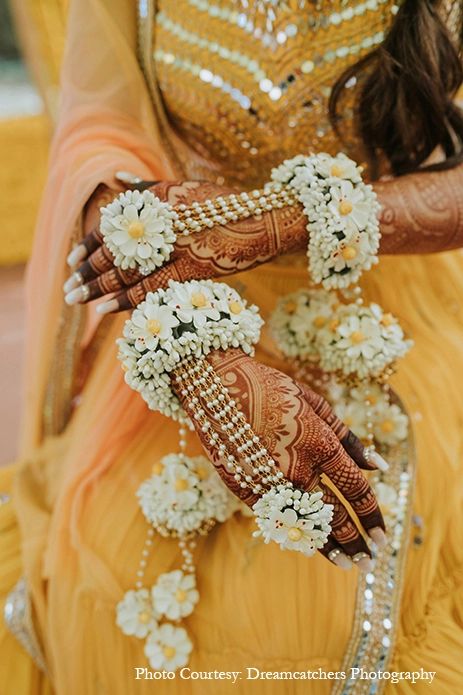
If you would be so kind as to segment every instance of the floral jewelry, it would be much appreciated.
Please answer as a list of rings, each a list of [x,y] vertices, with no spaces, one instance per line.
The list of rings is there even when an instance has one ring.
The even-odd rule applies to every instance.
[[[124,269],[137,268],[147,274],[164,264],[170,257],[176,237],[174,230],[174,222],[178,216],[170,205],[162,201],[149,191],[128,190],[119,194],[113,201],[100,209],[101,215],[100,229],[105,244],[114,256],[114,264]]]
[[[201,203],[195,202],[190,206],[181,204],[175,208],[168,203],[162,201],[150,191],[129,190],[119,194],[111,203],[101,209],[101,219],[100,228],[104,242],[114,257],[114,264],[124,269],[137,268],[143,274],[148,275],[169,260],[177,235],[187,236],[193,233],[203,231],[217,224],[227,224],[298,202],[292,191],[279,184],[274,184],[267,190],[257,190],[209,199]]]
[[[149,529],[139,566],[135,588],[126,592],[116,609],[116,623],[124,634],[145,639],[145,653],[152,668],[173,671],[187,664],[192,648],[192,644],[184,627],[180,626],[181,621],[192,613],[199,599],[193,556],[196,536],[206,535],[218,522],[224,522],[239,508],[239,504],[215,472],[213,466],[204,456],[188,457],[185,453],[185,427],[180,426],[180,453],[168,455],[153,465],[151,477],[144,481],[137,491],[140,507],[149,525]],[[183,559],[182,568],[162,573],[151,588],[144,587],[143,581],[155,531],[163,536],[177,539]]]
[[[259,340],[262,321],[255,306],[247,306],[236,291],[224,284],[210,281],[193,281],[181,283],[170,280],[168,289],[148,294],[145,300],[134,310],[130,319],[126,321],[122,338],[118,340],[119,352],[128,385],[140,393],[150,408],[178,420],[184,415],[177,397],[170,386],[171,373],[183,359],[192,356],[200,357],[215,349],[240,348],[247,354],[252,354],[254,344]]]
[[[212,366],[203,359],[195,360],[189,358],[183,362],[175,372],[175,378],[184,396],[189,396],[187,405],[190,417],[198,422],[203,432],[208,433],[212,427],[207,418],[205,406],[212,411],[213,417],[221,424],[222,438],[215,432],[211,432],[209,443],[226,462],[226,469],[232,473],[237,484],[251,495],[260,497],[252,506],[258,528],[254,535],[262,535],[266,543],[273,539],[283,549],[294,549],[310,557],[327,542],[334,507],[323,502],[321,491],[300,492],[284,475],[245,418]],[[289,511],[295,512],[290,517]]]
[[[286,357],[297,360],[302,364],[316,363],[324,373],[328,386],[328,396],[338,417],[365,443],[365,455],[367,459],[377,447],[387,456],[390,448],[404,442],[408,435],[408,417],[398,405],[391,402],[387,380],[393,372],[396,361],[407,353],[414,343],[406,338],[398,320],[391,313],[385,313],[379,305],[373,303],[365,306],[361,297],[350,303],[342,303],[335,292],[328,292],[322,289],[302,289],[280,299],[270,319],[270,329],[280,349]],[[353,294],[360,294],[358,287]]]
[[[337,374],[345,378],[353,378],[359,380],[385,377],[391,370],[396,360],[406,354],[412,345],[412,341],[405,339],[403,331],[396,318],[389,313],[385,313],[379,305],[373,303],[365,307],[362,298],[347,304],[342,304],[335,294],[317,289],[307,290],[303,289],[280,299],[270,321],[270,326],[274,337],[280,349],[287,357],[305,359],[311,357],[317,360],[323,371]]]
[[[364,270],[368,270],[377,262],[380,234],[377,216],[379,209],[376,196],[371,186],[363,183],[361,176],[362,169],[342,153],[334,157],[324,153],[306,156],[301,155],[286,161],[272,171],[272,181],[283,185],[292,190],[302,204],[308,219],[309,244],[308,251],[310,275],[316,284],[321,284],[327,289],[344,288],[356,282]]]
[[[322,503],[318,492],[300,493],[284,475],[252,429],[212,366],[203,358],[213,349],[241,348],[248,355],[259,338],[262,321],[255,306],[248,307],[236,292],[224,284],[210,281],[178,283],[171,281],[168,289],[147,295],[146,301],[139,305],[125,325],[123,338],[119,340],[119,357],[124,365],[126,382],[141,394],[150,407],[174,418],[195,420],[209,439],[210,446],[215,447],[239,486],[264,499],[254,510],[265,539],[274,539],[283,547],[290,547],[281,540],[280,518],[275,516],[278,504],[281,512],[291,505],[294,496],[293,510],[297,510],[298,523],[292,533],[297,535],[303,529],[303,542],[294,545],[295,549],[310,555],[327,540],[332,507]],[[153,496],[153,481],[146,483],[140,494],[147,488],[149,503],[145,500],[142,506],[145,515],[162,530],[166,521],[155,515],[164,515],[164,501]],[[177,522],[188,533],[190,523],[190,514],[178,514]],[[205,412],[211,412],[215,420],[221,423],[221,436],[212,427]],[[175,380],[177,389],[185,400],[188,413],[184,412],[170,380]],[[184,507],[176,501],[176,509],[179,513]],[[201,512],[199,508],[194,510],[194,521]],[[189,500],[194,492],[188,484]],[[303,493],[300,510],[298,501]],[[273,499],[275,489],[279,494]]]

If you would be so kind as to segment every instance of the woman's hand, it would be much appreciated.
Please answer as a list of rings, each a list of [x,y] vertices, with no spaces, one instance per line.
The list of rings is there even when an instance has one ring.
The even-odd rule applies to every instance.
[[[327,477],[353,509],[361,526],[379,546],[385,544],[384,523],[374,493],[360,468],[371,469],[377,467],[365,459],[363,445],[335,415],[324,399],[284,374],[260,363],[238,350],[212,352],[207,358],[261,442],[286,476],[301,490],[312,490],[316,485],[322,489],[324,501],[335,506],[331,537],[321,551],[324,555],[343,568],[351,567],[351,557],[356,558],[360,567],[367,570],[371,565],[369,558],[371,554],[366,542],[346,507],[325,481]],[[204,433],[195,419],[199,436],[206,451],[229,489],[251,507],[258,497],[248,488],[243,489],[226,466],[226,462],[216,447],[210,447],[211,429]],[[207,412],[209,422],[222,440],[225,436],[212,412]],[[376,466],[384,468],[388,465],[379,457],[375,457]],[[180,395],[186,409],[188,399]]]
[[[244,220],[214,227],[201,232],[178,238],[171,259],[160,269],[145,277],[137,270],[122,270],[114,266],[112,255],[103,243],[97,224],[93,228],[81,244],[70,255],[70,263],[76,264],[84,260],[77,268],[77,272],[65,283],[66,301],[71,304],[87,302],[115,292],[115,298],[97,307],[100,313],[116,312],[134,307],[144,299],[147,293],[167,286],[169,279],[180,281],[221,277],[243,271],[270,260],[278,254],[304,248],[307,242],[306,222],[301,208],[295,206],[264,213]],[[158,183],[149,189],[161,199],[167,201],[174,207],[183,204],[189,206],[194,202],[229,194],[234,191],[208,183],[186,182],[182,183]],[[95,217],[94,209],[91,213]]]

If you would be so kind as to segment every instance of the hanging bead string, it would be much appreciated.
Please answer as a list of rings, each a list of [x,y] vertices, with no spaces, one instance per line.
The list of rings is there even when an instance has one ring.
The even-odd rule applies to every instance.
[[[208,199],[201,203],[195,201],[189,206],[182,204],[175,208],[178,217],[174,220],[173,227],[175,232],[187,236],[195,232],[200,232],[217,224],[224,224],[245,219],[251,216],[259,216],[263,213],[288,206],[297,205],[298,201],[293,192],[279,184],[269,184],[266,190],[255,190],[249,193],[231,194],[227,196],[219,196],[214,199]]]
[[[148,527],[147,534],[138,567],[136,574],[137,578],[135,585],[137,590],[143,588],[145,571],[147,566],[148,560],[152,550],[154,531],[153,527]]]
[[[252,429],[212,366],[206,360],[190,358],[182,362],[175,372],[174,377],[184,397],[188,397],[187,407],[191,416],[200,426],[203,433],[209,436],[209,445],[217,449],[219,454],[226,462],[226,469],[234,474],[234,478],[241,488],[248,488],[255,494],[261,494],[276,484],[292,484],[284,479],[284,475]],[[220,426],[222,437],[214,430],[206,414],[205,407],[211,412],[214,419]]]
[[[137,578],[135,585],[137,590],[143,588],[145,572],[152,549],[155,530],[151,525],[147,531],[147,535],[145,540],[136,574]],[[193,552],[196,546],[196,542],[191,539],[185,539],[180,537],[178,544],[183,558],[183,562],[181,569],[185,572],[195,574],[195,569],[193,559]],[[185,422],[181,422],[179,426],[179,457],[184,457],[186,454],[187,443],[186,439],[187,433],[187,428]]]

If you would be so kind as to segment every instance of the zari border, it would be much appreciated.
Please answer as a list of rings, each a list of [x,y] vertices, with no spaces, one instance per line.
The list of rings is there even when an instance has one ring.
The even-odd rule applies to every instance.
[[[416,462],[413,434],[410,427],[409,439],[404,445],[396,447],[388,457],[390,468],[386,473],[375,473],[371,481],[373,487],[380,481],[392,487],[398,493],[396,505],[386,520],[391,540],[385,549],[377,553],[374,570],[369,574],[359,576],[352,633],[346,650],[341,670],[346,673],[346,680],[336,682],[332,690],[332,695],[381,695],[388,681],[352,678],[352,669],[362,669],[366,672],[387,671],[390,665],[396,636],[402,595],[406,561],[410,535]],[[399,398],[394,394],[394,400],[405,410]]]
[[[31,603],[30,596],[25,578],[21,578],[16,584],[11,592],[7,596],[4,608],[4,617],[5,623],[10,632],[20,643],[40,670],[46,673],[47,671],[44,658],[33,624]]]
[[[153,57],[154,45],[154,21],[157,11],[157,0],[138,0],[137,5],[138,40],[138,58],[148,89],[152,103],[156,120],[161,134],[161,140],[177,176],[185,178],[182,165],[175,148],[170,140],[169,133],[170,129],[167,116],[155,73]]]
[[[42,433],[44,437],[58,435],[63,431],[69,420],[72,410],[72,401],[80,353],[80,339],[83,333],[86,310],[85,305],[67,306],[63,301],[54,351],[46,388],[43,406],[42,425]],[[70,246],[74,245],[83,238],[83,218],[80,214],[71,238]]]

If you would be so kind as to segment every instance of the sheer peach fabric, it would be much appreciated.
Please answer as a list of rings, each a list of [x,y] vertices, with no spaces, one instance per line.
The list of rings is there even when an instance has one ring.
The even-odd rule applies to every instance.
[[[140,398],[126,387],[115,358],[114,339],[119,335],[123,318],[118,318],[108,331],[73,419],[62,435],[42,441],[40,424],[43,398],[62,307],[62,283],[72,230],[86,200],[100,181],[111,183],[116,169],[131,170],[144,177],[169,178],[172,174],[163,152],[152,109],[135,56],[136,34],[134,3],[124,0],[76,0],[71,8],[60,123],[52,151],[50,176],[42,208],[28,280],[27,408],[22,457],[14,488],[15,508],[22,534],[21,559],[18,553],[18,534],[12,515],[2,518],[2,594],[11,586],[22,565],[32,589],[37,627],[49,668],[49,680],[41,676],[7,634],[0,632],[0,647],[7,663],[7,695],[47,693],[50,681],[57,693],[69,695],[151,693],[152,681],[134,681],[134,667],[147,665],[140,641],[123,636],[115,625],[115,604],[133,583],[146,528],[133,494],[158,458],[176,448],[176,428],[161,417],[148,412]],[[424,544],[410,549],[399,633],[392,665],[400,670],[437,670],[433,693],[453,695],[461,689],[463,641],[463,600],[461,589],[463,566],[461,380],[463,365],[462,254],[458,252],[432,257],[385,259],[369,276],[366,292],[399,316],[417,343],[412,354],[405,360],[394,385],[412,414],[419,457],[416,510],[425,519]],[[191,665],[194,670],[239,670],[252,665],[264,670],[339,669],[352,626],[356,585],[356,572],[343,573],[318,556],[311,561],[251,541],[251,521],[237,515],[199,544],[197,563],[201,602],[187,625],[195,645]],[[231,686],[224,681],[176,681],[161,692],[220,695],[228,693],[329,693],[330,682],[258,681]],[[236,279],[246,285],[246,293],[268,315],[278,295],[304,285],[307,276],[303,270],[268,266]],[[175,543],[158,538],[146,575],[152,578],[176,565],[179,556]],[[418,693],[431,691],[425,681],[388,686],[386,693]],[[270,345],[265,335],[259,355],[269,360]],[[97,319],[90,312],[89,332]],[[9,488],[8,471],[0,482]]]

